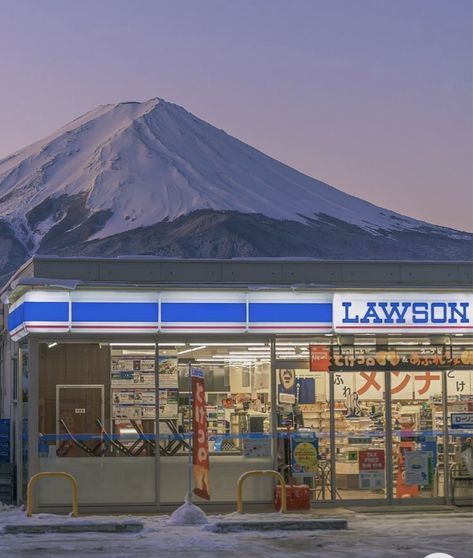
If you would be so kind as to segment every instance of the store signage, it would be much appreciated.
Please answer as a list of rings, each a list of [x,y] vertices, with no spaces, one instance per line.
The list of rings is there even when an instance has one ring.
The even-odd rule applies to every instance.
[[[469,369],[473,363],[473,350],[464,350],[460,347],[444,346],[429,346],[411,349],[370,346],[365,347],[357,346],[331,346],[331,361],[329,370],[334,372],[349,371],[389,370],[396,371],[436,370],[456,368],[461,369]]]
[[[378,449],[373,449],[371,450],[361,450],[358,454],[359,476],[359,485],[360,489],[381,489],[385,488],[385,454],[384,450]]]
[[[327,372],[329,368],[330,364],[330,347],[322,345],[309,345],[310,357],[310,371],[316,371]]]
[[[429,460],[430,452],[426,451],[409,451],[405,453],[405,479],[406,485],[428,486],[430,484],[429,475]]]
[[[209,460],[208,439],[207,418],[205,398],[204,373],[202,369],[191,368],[192,390],[192,412],[193,434],[193,473],[195,484],[194,493],[198,496],[205,499],[210,500],[209,481]]]
[[[451,429],[473,429],[473,413],[469,412],[465,413],[451,413]]]
[[[291,436],[291,446],[292,452],[291,465],[292,475],[296,477],[305,477],[315,475],[318,473],[318,440],[314,432],[298,432]]]
[[[473,327],[473,295],[469,293],[441,293],[437,294],[427,293],[381,293],[335,293],[333,300],[333,310],[334,330],[342,332],[393,331],[463,331],[471,331]]]

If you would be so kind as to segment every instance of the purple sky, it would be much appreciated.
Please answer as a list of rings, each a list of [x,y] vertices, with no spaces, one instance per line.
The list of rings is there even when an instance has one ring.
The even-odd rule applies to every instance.
[[[0,158],[30,143],[99,104],[161,97],[182,105],[193,113],[270,155],[310,175],[374,203],[420,219],[473,232],[472,135],[472,0],[73,0],[0,0]]]

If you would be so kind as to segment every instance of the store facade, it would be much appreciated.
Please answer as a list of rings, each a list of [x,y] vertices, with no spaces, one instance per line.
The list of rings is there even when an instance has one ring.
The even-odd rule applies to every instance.
[[[235,507],[237,477],[248,470],[275,469],[297,484],[307,484],[312,505],[344,505],[348,502],[384,503],[469,501],[472,483],[454,483],[455,476],[468,476],[473,447],[473,296],[470,264],[274,262],[252,260],[239,262],[184,262],[149,259],[119,260],[63,260],[39,257],[18,273],[2,294],[9,328],[3,344],[3,410],[9,408],[16,424],[16,455],[20,486],[36,471],[67,471],[78,480],[82,510],[170,510],[181,504],[187,489],[187,454],[192,443],[190,374],[197,369],[204,375],[210,500],[195,498],[198,503],[216,510]],[[67,485],[45,479],[38,489],[39,510],[66,509],[70,498]],[[275,496],[272,480],[248,480],[244,499],[255,507],[269,505]],[[6,394],[11,384],[11,402]]]

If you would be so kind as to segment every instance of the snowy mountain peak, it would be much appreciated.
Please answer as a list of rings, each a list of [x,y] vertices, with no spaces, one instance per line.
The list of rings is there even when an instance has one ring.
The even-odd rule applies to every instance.
[[[244,214],[258,213],[273,219],[309,223],[326,217],[354,225],[375,235],[381,231],[418,230],[426,224],[378,207],[307,176],[273,159],[198,118],[177,105],[156,98],[143,102],[127,102],[100,106],[67,124],[56,132],[0,161],[0,221],[6,222],[25,246],[34,251],[53,227],[60,225],[62,231],[70,233],[79,223],[70,214],[81,214],[81,222],[89,220],[92,224],[86,240],[99,239],[165,221],[169,222],[199,210],[232,211]],[[447,229],[440,229],[453,238],[460,234]]]

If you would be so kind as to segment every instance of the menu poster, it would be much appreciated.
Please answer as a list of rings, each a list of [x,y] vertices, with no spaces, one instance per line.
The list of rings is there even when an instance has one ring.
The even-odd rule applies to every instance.
[[[147,386],[154,387],[155,383],[154,372],[148,372],[144,373],[140,372],[112,372],[111,377],[111,383],[112,387],[129,387]]]
[[[160,356],[158,361],[159,379],[159,388],[178,388],[178,363],[177,356],[173,355],[174,356]]]
[[[135,401],[135,395],[134,390],[124,389],[114,389],[112,393],[113,393],[113,404],[116,405],[130,404],[133,405]]]
[[[112,371],[111,376],[111,382],[112,386],[118,386],[118,385],[122,386],[133,385],[134,383],[134,373],[125,371],[115,372]]]
[[[112,372],[131,371],[154,372],[155,368],[155,361],[154,357],[148,357],[146,358],[141,355],[120,355],[118,356],[112,356],[111,361],[111,368]]]
[[[141,408],[133,405],[113,405],[113,419],[141,419],[142,415]]]
[[[159,419],[178,418],[178,389],[159,389]]]

